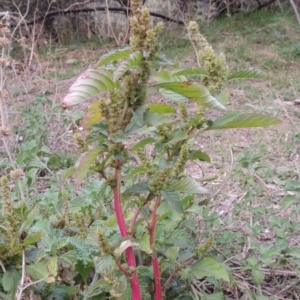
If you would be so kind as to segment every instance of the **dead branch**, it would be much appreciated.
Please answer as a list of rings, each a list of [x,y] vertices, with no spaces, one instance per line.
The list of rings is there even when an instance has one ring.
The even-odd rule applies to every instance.
[[[23,25],[32,25],[36,23],[44,20],[52,16],[59,15],[65,15],[75,13],[81,13],[97,11],[107,11],[107,7],[105,6],[98,6],[93,8],[88,7],[80,8],[74,8],[66,10],[55,10],[47,12],[44,14],[32,20],[28,21],[24,24],[23,22]],[[160,18],[169,22],[173,22],[182,25],[184,25],[184,21],[177,19],[171,17],[160,13],[153,12],[149,11],[150,15],[156,17]],[[125,13],[131,10],[130,8],[126,7],[109,7],[108,10],[114,12],[125,12]]]

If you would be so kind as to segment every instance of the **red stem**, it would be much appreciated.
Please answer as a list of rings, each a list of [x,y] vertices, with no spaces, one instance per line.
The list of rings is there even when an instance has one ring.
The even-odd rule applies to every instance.
[[[164,286],[163,291],[164,296],[170,283],[173,278],[181,268],[177,268],[179,269],[174,270],[169,277]]]
[[[113,188],[114,200],[114,207],[119,228],[122,237],[127,238],[125,237],[129,237],[126,226],[121,204],[120,182],[121,170],[116,168],[115,173],[115,178],[117,183],[115,187]],[[136,270],[134,270],[130,279],[131,285],[132,295],[132,299],[135,300],[142,300],[138,276]],[[136,262],[133,249],[134,248],[130,247],[125,250],[128,266],[133,268],[136,269]]]
[[[154,252],[152,256],[152,264],[154,276],[155,292],[155,300],[162,300],[162,294],[161,277],[158,258],[155,249],[155,232],[157,221],[157,216],[156,212],[158,207],[160,204],[161,197],[160,195],[156,197],[155,203],[153,211],[152,220],[149,230],[150,238],[150,246],[153,250]]]
[[[131,231],[133,232],[135,225],[136,222],[141,210],[138,208],[135,213],[131,221]]]

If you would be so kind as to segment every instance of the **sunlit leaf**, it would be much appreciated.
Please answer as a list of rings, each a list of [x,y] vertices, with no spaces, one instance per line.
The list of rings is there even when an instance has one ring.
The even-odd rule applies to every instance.
[[[96,102],[92,102],[89,106],[82,121],[82,125],[85,129],[89,129],[90,128],[94,125],[100,122],[100,121],[102,117],[99,101],[94,101]]]
[[[116,225],[117,223],[116,214],[112,214],[114,215],[109,216],[105,222],[105,226],[110,227],[112,227]]]
[[[239,128],[258,127],[262,127],[274,125],[281,123],[281,121],[277,118],[267,115],[260,114],[254,113],[248,113],[230,112],[220,117],[214,121],[212,125],[207,128],[206,130],[222,129],[235,128]]]
[[[153,85],[153,87],[170,91],[177,94],[181,97],[187,98],[204,106],[204,107],[222,110],[225,110],[225,107],[217,101],[214,97],[210,95],[209,91],[203,86],[195,82],[184,81],[186,82],[169,82],[161,83]],[[174,98],[171,100],[178,101],[178,98]]]
[[[165,254],[166,254],[166,256],[170,261],[173,264],[175,264],[178,256],[178,254],[180,247],[176,246],[175,246],[168,248]]]
[[[264,78],[264,75],[262,71],[254,69],[248,69],[246,70],[242,70],[232,74],[227,78],[228,80],[239,79],[255,79]]]
[[[229,277],[226,271],[222,265],[218,262],[212,258],[208,257],[204,257],[199,261],[192,265],[191,270],[192,274],[198,279],[201,279],[205,277],[213,277],[217,279],[222,279],[226,281],[229,281]]]
[[[139,68],[143,57],[142,53],[138,51],[130,54],[129,57],[120,64],[117,69],[114,73],[114,81],[116,81],[120,79],[128,70],[135,68]]]
[[[222,90],[220,94],[216,97],[219,102],[223,105],[227,105],[228,104],[230,100],[230,96],[229,91],[226,87],[224,90]]]
[[[115,87],[114,81],[113,83],[112,78],[111,72],[101,69],[88,69],[80,75],[69,89],[69,91],[63,101],[62,106],[66,108],[80,103],[94,96],[110,90]]]
[[[51,275],[47,269],[47,261],[41,261],[39,262],[35,262],[37,263],[27,266],[26,265],[26,270],[27,274],[31,276],[33,279],[38,280],[45,278],[46,278]]]
[[[209,191],[205,188],[200,185],[196,180],[190,177],[184,177],[180,179],[173,182],[170,186],[170,188],[174,189],[176,191],[193,194],[209,194]]]
[[[54,256],[50,258],[47,263],[47,268],[50,274],[56,277],[58,273],[58,257],[56,256]]]
[[[129,56],[131,52],[130,48],[123,48],[125,49],[120,49],[114,50],[110,52],[106,53],[102,56],[101,55],[100,59],[97,64],[98,67],[103,66],[109,63],[117,61],[121,59],[123,59]]]
[[[148,254],[152,254],[153,252],[152,247],[151,249],[150,243],[149,234],[143,234],[141,237],[136,239],[136,241],[139,245],[139,249],[142,251],[146,252]]]
[[[161,114],[176,113],[176,109],[172,106],[161,103],[153,103],[155,104],[151,104],[147,105],[147,109],[148,108],[150,112],[160,113]]]

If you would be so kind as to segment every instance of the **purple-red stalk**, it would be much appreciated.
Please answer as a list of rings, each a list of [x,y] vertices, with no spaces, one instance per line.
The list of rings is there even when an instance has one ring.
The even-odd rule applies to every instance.
[[[124,217],[122,210],[121,200],[120,183],[121,170],[116,168],[115,173],[116,185],[113,189],[114,201],[114,207],[119,228],[122,237],[127,238],[125,237],[129,237],[129,235],[127,231],[126,225]],[[136,271],[134,271],[131,276],[130,279],[132,294],[132,299],[135,300],[142,300],[138,276]],[[125,250],[128,266],[133,268],[136,269],[136,262],[133,249],[134,248],[130,247]]]
[[[155,202],[155,203],[152,215],[152,221],[150,225],[149,231],[150,237],[150,246],[153,250],[154,252],[152,255],[152,264],[154,277],[155,293],[155,300],[162,300],[162,292],[161,281],[161,277],[158,258],[155,249],[155,233],[157,221],[157,216],[156,212],[158,207],[159,207],[161,199],[161,195],[160,195],[156,197]]]

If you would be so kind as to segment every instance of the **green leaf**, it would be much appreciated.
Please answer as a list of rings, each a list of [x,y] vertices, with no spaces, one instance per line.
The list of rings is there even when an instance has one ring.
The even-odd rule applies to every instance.
[[[172,207],[166,202],[162,202],[158,208],[157,210],[157,214],[162,217],[167,217],[173,221],[179,222],[182,218],[182,214],[179,213]]]
[[[172,106],[167,105],[162,103],[156,103],[147,105],[148,110],[151,112],[163,114],[176,113],[176,109]]]
[[[109,216],[105,222],[105,226],[110,227],[112,227],[116,225],[117,224],[117,220],[115,212],[113,215]]]
[[[264,75],[262,71],[254,69],[248,69],[246,70],[242,70],[232,74],[227,78],[227,80],[240,79],[255,79],[264,78]]]
[[[12,298],[11,297],[4,294],[5,293],[0,292],[0,299],[3,300],[11,300]]]
[[[255,300],[272,300],[272,298],[266,297],[268,296],[260,295],[256,295],[255,298]]]
[[[115,82],[119,80],[128,70],[135,68],[139,68],[142,60],[143,56],[141,52],[137,51],[138,52],[131,53],[128,58],[121,63],[118,67],[114,74],[114,80]]]
[[[36,205],[30,211],[23,222],[18,231],[18,233],[20,236],[23,231],[28,229],[35,219],[39,213],[40,212],[40,208]]]
[[[15,270],[9,270],[5,272],[2,278],[2,286],[5,291],[9,293],[10,296],[12,296],[12,299],[15,299],[15,296],[17,289],[18,284],[21,278],[21,273]]]
[[[196,194],[209,194],[209,191],[205,188],[200,185],[196,180],[190,177],[184,177],[180,179],[173,182],[170,186],[170,188],[176,191],[185,193]]]
[[[175,264],[178,256],[178,254],[180,247],[176,246],[174,246],[169,248],[168,248],[165,254],[168,259],[169,259],[172,264]]]
[[[146,252],[147,254],[151,254],[153,253],[153,249],[152,251],[150,244],[150,239],[149,234],[144,234],[139,238],[138,238],[135,240],[139,245],[140,250]]]
[[[128,174],[129,179],[130,178],[134,178],[133,177],[139,174],[145,174],[147,172],[147,168],[144,167],[144,166],[140,166],[136,168],[131,170]]]
[[[70,168],[63,171],[62,174],[62,179],[65,180],[72,176],[73,176],[76,171],[76,169],[73,165],[73,167],[70,167]]]
[[[287,250],[287,254],[298,259],[300,259],[300,247],[295,247]]]
[[[19,252],[26,247],[26,246],[35,244],[35,243],[41,239],[42,235],[42,233],[40,232],[36,232],[38,233],[30,234],[26,237],[22,243],[16,246],[12,249],[12,252],[17,253]]]
[[[115,88],[115,84],[112,80],[111,72],[101,69],[88,69],[83,73],[79,76],[70,88],[68,93],[64,99],[62,105],[65,108],[78,104],[92,97]]]
[[[179,76],[174,75],[168,71],[161,71],[157,73],[154,79],[155,79],[155,81],[159,83],[174,82],[179,82],[186,81],[186,80],[185,76],[183,76],[177,75]]]
[[[166,189],[161,192],[162,196],[167,202],[170,206],[174,208],[177,212],[182,213],[183,213],[183,208],[180,195],[179,193],[172,189]]]
[[[45,278],[46,278],[49,276],[50,276],[47,266],[48,261],[41,261],[34,264],[27,266],[26,269],[27,274],[31,276],[33,279],[38,280]]]
[[[131,133],[137,131],[144,126],[144,118],[146,111],[146,109],[142,107],[140,107],[134,111],[133,114],[131,122],[128,124],[125,130],[125,133]]]
[[[192,150],[191,152],[190,150],[189,159],[192,160],[197,160],[197,159],[201,161],[211,162],[210,157],[205,153],[199,150]]]
[[[283,207],[287,208],[293,205],[297,205],[300,201],[300,195],[298,196],[286,195],[288,196],[286,196],[282,199],[280,203]]]
[[[263,283],[265,276],[263,271],[256,269],[252,269],[251,276],[251,280],[254,285],[261,285]]]
[[[94,163],[96,159],[99,154],[105,152],[105,149],[101,148],[97,149],[95,149],[91,151],[83,153],[81,156],[79,165],[75,173],[75,187],[78,188],[80,184],[87,174],[91,167]]]
[[[150,126],[156,126],[160,125],[175,122],[172,119],[161,114],[149,112],[146,112],[144,116],[144,120],[147,125]]]
[[[58,256],[54,256],[50,258],[47,262],[47,268],[50,274],[56,277],[58,274]]]
[[[212,258],[208,257],[204,257],[199,261],[192,265],[191,270],[192,274],[198,279],[201,279],[205,277],[212,277],[218,279],[222,279],[228,282],[229,281],[229,277],[226,271],[222,265],[218,262]]]
[[[68,265],[70,266],[76,263],[77,261],[77,256],[75,250],[70,250],[64,253],[59,256],[60,263],[65,263],[63,264]]]
[[[94,125],[100,122],[102,115],[99,103],[99,101],[94,101],[89,105],[87,110],[82,120],[82,124],[83,128],[88,129],[92,127]]]
[[[223,90],[222,90],[220,94],[216,97],[219,102],[223,105],[227,105],[229,102],[230,98],[229,89],[227,88]]]
[[[179,141],[182,141],[187,139],[188,137],[187,133],[183,130],[181,129],[177,129],[174,133],[173,137],[168,143],[169,145],[173,145]]]
[[[209,76],[206,70],[202,68],[197,68],[195,69],[186,69],[173,71],[172,74],[174,76],[200,76],[205,76],[205,77]]]
[[[207,128],[206,130],[224,129],[233,128],[243,128],[258,127],[262,127],[274,125],[281,123],[281,121],[280,120],[276,118],[271,116],[254,113],[247,113],[231,112],[222,116],[214,121],[212,125]]]
[[[187,81],[183,82],[171,82],[161,83],[153,85],[153,87],[170,91],[191,100],[205,107],[214,109],[225,110],[225,107],[217,101],[214,97],[210,95],[208,90],[203,86],[195,82],[190,82]],[[174,97],[173,101],[178,101],[178,99]]]
[[[103,66],[109,63],[117,61],[121,59],[123,59],[129,56],[131,52],[131,49],[129,48],[123,48],[125,49],[120,49],[114,50],[110,52],[106,53],[102,56],[101,55],[100,59],[97,64],[98,67]]]
[[[94,270],[94,266],[93,263],[86,264],[82,263],[84,262],[78,261],[75,267],[77,271],[81,276],[85,284],[87,284],[88,278],[88,277],[93,270]]]
[[[146,193],[148,190],[148,184],[146,183],[137,183],[130,187],[125,190],[123,194],[128,195],[126,194],[133,195],[137,195],[142,193]]]
[[[219,292],[217,293],[209,294],[209,295],[205,293],[203,293],[203,300],[222,300],[227,299],[223,296],[225,295],[221,292]]]
[[[145,146],[149,144],[152,144],[157,141],[153,138],[151,137],[147,137],[149,138],[146,138],[142,140],[133,146],[132,149],[134,151],[138,150],[140,148]]]

